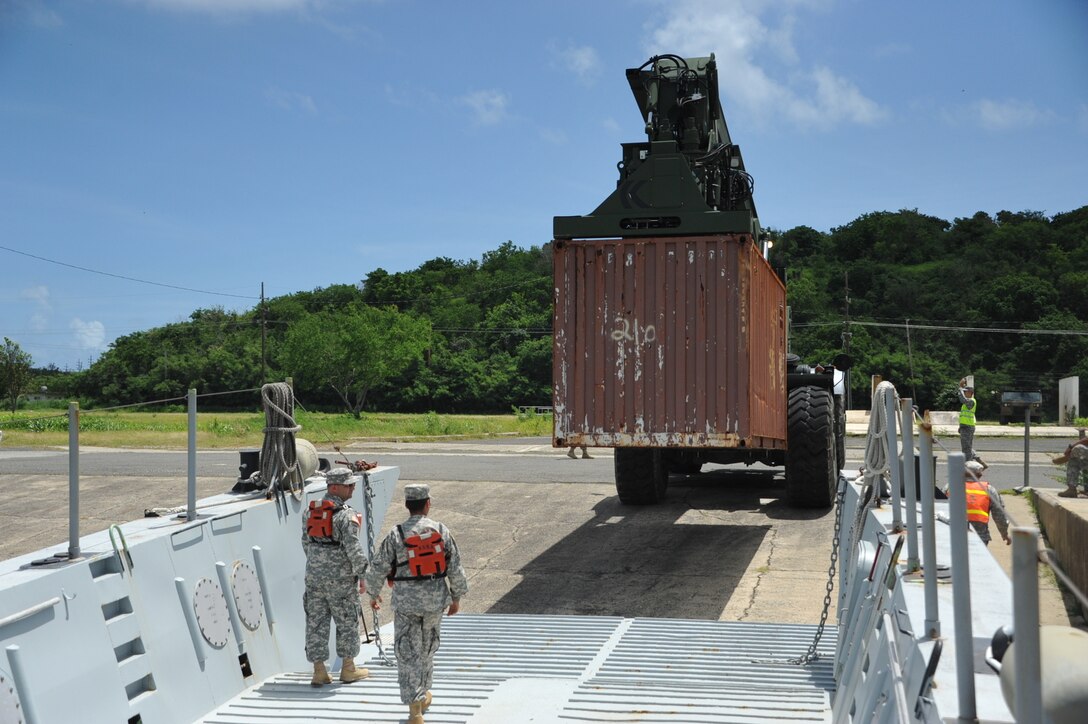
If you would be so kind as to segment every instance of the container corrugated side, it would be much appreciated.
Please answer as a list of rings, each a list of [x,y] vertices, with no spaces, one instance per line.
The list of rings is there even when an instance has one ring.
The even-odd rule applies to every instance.
[[[555,445],[580,444],[623,447],[749,447],[784,450],[786,433],[785,346],[785,288],[747,235],[710,235],[706,236],[600,240],[554,241],[553,395]]]

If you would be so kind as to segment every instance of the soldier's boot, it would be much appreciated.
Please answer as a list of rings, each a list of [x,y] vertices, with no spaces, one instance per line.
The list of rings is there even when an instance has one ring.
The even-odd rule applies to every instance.
[[[1077,498],[1077,491],[1076,487],[1067,487],[1067,489],[1058,493],[1057,496],[1065,498]]]
[[[570,448],[567,453],[567,456],[573,459],[576,459],[576,454],[574,448]]]
[[[313,663],[314,671],[310,686],[316,687],[320,687],[326,684],[331,684],[332,680],[326,668],[324,661],[318,661]]]
[[[409,704],[409,716],[406,724],[425,724],[424,719],[422,715],[423,711],[423,701],[418,701]]]
[[[343,660],[340,676],[340,681],[344,683],[350,683],[367,678],[369,674],[368,668],[356,668],[353,658],[346,656]]]
[[[421,712],[426,712],[430,706],[433,699],[431,691],[427,691],[424,698],[421,703]]]

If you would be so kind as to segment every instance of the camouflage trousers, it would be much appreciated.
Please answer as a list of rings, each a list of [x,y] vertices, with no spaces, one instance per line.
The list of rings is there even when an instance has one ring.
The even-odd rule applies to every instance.
[[[961,451],[965,457],[965,461],[977,460],[978,457],[973,448],[973,440],[975,432],[975,426],[971,425],[961,425],[958,428],[961,445]]]
[[[348,587],[339,586],[335,591],[325,588],[307,587],[304,593],[303,602],[306,618],[305,645],[307,660],[311,662],[326,661],[329,657],[330,621],[336,621],[336,654],[342,658],[355,658],[360,652],[359,624],[362,610],[358,592],[358,584],[353,581]]]
[[[398,680],[402,703],[409,704],[423,699],[432,686],[433,660],[440,645],[440,630],[443,612],[419,614],[395,612],[394,622],[395,650],[398,667]]]
[[[1066,468],[1066,483],[1068,487],[1075,488],[1079,485],[1084,482],[1082,478],[1084,472],[1088,470],[1088,447],[1081,445],[1075,445],[1070,453]],[[1088,483],[1085,483],[1085,490],[1088,490]]]
[[[969,525],[972,527],[984,544],[988,546],[991,542],[992,538],[988,522],[974,521],[969,521]]]

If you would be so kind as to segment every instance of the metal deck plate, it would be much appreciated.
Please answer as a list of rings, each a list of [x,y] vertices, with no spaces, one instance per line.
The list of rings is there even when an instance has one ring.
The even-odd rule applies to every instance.
[[[425,717],[429,724],[504,722],[621,722],[638,721],[704,723],[733,722],[830,722],[830,696],[834,689],[832,666],[836,632],[829,625],[818,649],[823,658],[804,667],[784,662],[805,652],[815,633],[816,626],[692,620],[574,616],[459,615],[444,619],[441,648],[436,658],[432,705]],[[373,645],[365,645],[362,656],[369,658],[370,679],[347,685],[337,683],[317,689],[309,687],[310,671],[279,675],[259,684],[201,720],[209,724],[246,724],[256,722],[397,722],[405,720],[408,708],[400,702],[395,669],[379,665]],[[392,625],[386,625],[381,634],[391,650]]]

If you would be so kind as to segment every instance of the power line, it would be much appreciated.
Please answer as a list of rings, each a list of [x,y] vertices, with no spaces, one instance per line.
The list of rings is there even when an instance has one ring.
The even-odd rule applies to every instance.
[[[990,327],[951,326],[945,325],[922,325],[911,322],[908,329],[916,330],[921,329],[939,331],[970,332],[1001,333],[1033,335],[1084,336],[1088,336],[1088,330],[1036,329]],[[857,321],[852,319],[850,324],[870,327],[897,328],[903,329],[909,326],[905,323],[889,323]],[[824,322],[794,323],[793,327],[818,327],[841,326],[841,321]]]
[[[190,292],[228,297],[246,299],[259,299],[252,296],[210,291],[151,281],[93,269],[39,256],[15,249],[0,245],[0,249],[19,255],[31,258],[60,266],[109,277],[155,286]]]

